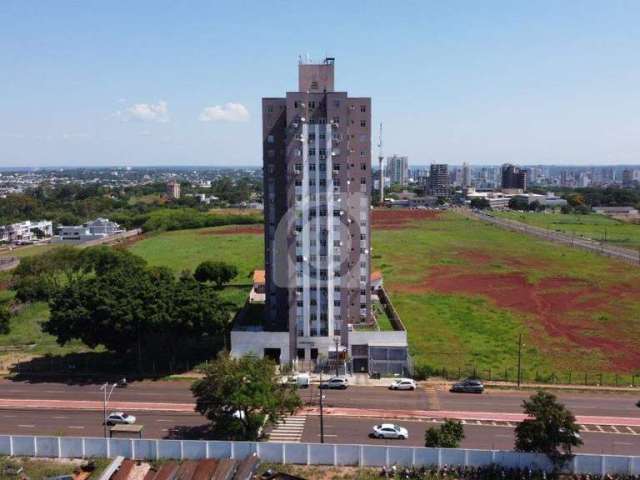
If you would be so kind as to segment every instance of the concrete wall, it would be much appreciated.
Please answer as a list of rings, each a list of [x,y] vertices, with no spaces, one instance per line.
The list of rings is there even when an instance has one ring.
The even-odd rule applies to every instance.
[[[242,357],[244,355],[252,353],[259,357],[263,357],[265,348],[280,348],[281,352],[280,363],[286,363],[290,361],[289,354],[289,332],[243,331],[231,331],[231,355],[236,358]]]
[[[372,343],[377,345],[386,344],[390,346],[401,344],[407,345],[407,338],[406,331],[358,331],[354,330],[354,331],[349,332],[349,345],[370,344]]]
[[[544,455],[494,450],[444,449],[374,445],[326,444],[259,442],[196,441],[140,439],[117,439],[70,437],[45,437],[0,435],[0,455],[58,458],[79,458],[102,457],[113,458],[120,455],[128,458],[152,460],[161,459],[189,459],[224,458],[241,459],[254,453],[263,461],[277,463],[373,467],[397,465],[452,465],[475,466],[496,464],[512,468],[530,468],[551,470],[552,466]],[[580,473],[603,474],[607,473],[640,474],[640,456],[590,455],[575,455],[566,466],[566,473]]]

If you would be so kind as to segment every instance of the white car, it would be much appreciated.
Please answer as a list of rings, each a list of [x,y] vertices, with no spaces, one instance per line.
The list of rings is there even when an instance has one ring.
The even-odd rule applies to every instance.
[[[319,388],[324,389],[344,389],[348,388],[348,382],[347,378],[343,377],[333,377],[328,380],[321,383]]]
[[[106,420],[107,425],[126,424],[134,424],[136,421],[136,417],[122,412],[111,412]]]
[[[417,386],[416,382],[412,379],[405,378],[401,378],[395,380],[389,387],[389,389],[394,390],[416,390]]]
[[[408,439],[408,430],[405,428],[398,425],[392,424],[380,424],[373,426],[373,431],[372,435],[376,438],[393,439]]]

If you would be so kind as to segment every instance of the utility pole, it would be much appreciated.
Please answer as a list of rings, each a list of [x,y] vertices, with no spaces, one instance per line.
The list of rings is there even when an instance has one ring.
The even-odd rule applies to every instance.
[[[107,382],[99,388],[104,391],[103,414],[104,436],[106,439],[107,435],[107,404],[117,384],[115,382],[111,387],[111,389],[107,395],[107,391],[109,387],[109,383]]]
[[[379,186],[380,196],[379,203],[380,201],[380,206],[384,206],[384,176],[383,165],[384,157],[383,153],[382,132],[382,123],[380,123],[379,138],[378,146],[379,150],[378,156],[379,166]]]
[[[320,388],[320,397],[319,401],[320,411],[320,443],[324,443],[324,432],[323,411],[323,405],[324,389]],[[320,386],[322,386],[322,370],[320,370]]]
[[[521,367],[522,345],[522,334],[519,334],[518,349],[518,358],[517,379],[517,388],[520,389],[521,383]]]
[[[335,364],[336,377],[339,376],[339,350],[338,352],[339,344],[339,337],[336,336],[334,339],[335,341],[335,350],[336,356],[335,355],[336,366]]]

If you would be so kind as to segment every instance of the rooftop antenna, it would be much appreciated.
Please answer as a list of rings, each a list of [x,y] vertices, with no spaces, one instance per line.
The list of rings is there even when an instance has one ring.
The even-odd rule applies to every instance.
[[[378,146],[379,152],[378,151],[379,171],[379,177],[380,205],[383,206],[384,204],[384,180],[383,163],[384,159],[383,152],[382,129],[382,123],[380,123],[379,138]]]

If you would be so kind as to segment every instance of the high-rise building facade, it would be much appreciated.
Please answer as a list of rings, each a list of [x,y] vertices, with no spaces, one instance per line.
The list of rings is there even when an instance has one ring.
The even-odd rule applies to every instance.
[[[395,184],[403,186],[408,185],[409,175],[408,160],[407,156],[393,155],[387,158],[387,175],[390,179],[391,185]]]
[[[502,190],[520,190],[525,191],[527,188],[527,171],[511,164],[504,164],[501,169],[502,175]]]
[[[346,345],[347,325],[368,321],[370,314],[370,222],[371,156],[371,98],[355,97],[334,89],[334,60],[329,57],[319,64],[299,63],[299,88],[282,98],[262,98],[264,171],[266,300],[265,311],[265,330],[289,333],[289,358],[312,359],[338,341]]]
[[[179,182],[175,180],[170,180],[166,185],[166,190],[167,196],[171,199],[179,199],[181,195],[181,186]]]
[[[470,168],[469,164],[465,162],[462,167],[462,174],[461,185],[463,188],[467,188],[471,186],[471,175]]]
[[[450,184],[447,164],[431,164],[430,169],[428,185],[428,191],[430,195],[445,197],[449,195],[450,191]]]

